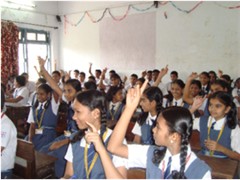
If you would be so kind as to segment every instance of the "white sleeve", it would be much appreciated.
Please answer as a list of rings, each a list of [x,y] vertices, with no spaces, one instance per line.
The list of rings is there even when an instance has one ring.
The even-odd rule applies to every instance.
[[[200,118],[197,118],[193,119],[193,130],[196,130],[200,131]]]
[[[136,122],[132,130],[132,133],[135,135],[142,136],[141,129],[141,127],[138,122]]]
[[[235,129],[232,130],[231,135],[231,146],[234,152],[235,151],[238,153],[240,153],[240,139],[239,141],[240,133],[240,129],[238,124]]]
[[[146,168],[147,160],[147,153],[150,146],[148,145],[139,145],[131,144],[126,146],[128,146],[128,168],[134,167],[145,168]]]
[[[68,146],[68,148],[64,158],[68,161],[72,163],[73,162],[73,158],[72,149],[71,142]]]
[[[8,144],[11,136],[11,126],[9,124],[3,123],[5,124],[1,124],[1,147],[7,147]]]
[[[209,171],[207,171],[203,177],[202,179],[212,179],[211,172]]]
[[[28,124],[33,123],[34,123],[33,111],[32,107],[30,107],[30,111],[28,116],[27,123],[30,123]]]
[[[29,96],[29,90],[27,88],[23,88],[18,92],[17,97],[20,96],[24,98],[28,98]]]
[[[52,109],[53,112],[56,116],[58,112],[59,104],[60,104],[58,100],[58,102],[56,102],[53,96],[52,97],[51,101]]]

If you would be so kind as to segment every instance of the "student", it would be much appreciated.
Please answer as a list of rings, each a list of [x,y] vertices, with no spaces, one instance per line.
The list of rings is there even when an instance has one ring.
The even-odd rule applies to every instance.
[[[97,87],[96,83],[92,81],[87,81],[89,82],[85,82],[84,85],[83,91],[92,89],[96,90],[97,88]]]
[[[78,69],[76,69],[73,71],[74,79],[80,80],[79,79],[79,75],[80,73]]]
[[[1,88],[1,179],[11,179],[12,177],[12,170],[14,167],[15,158],[17,145],[17,131],[15,126],[12,121],[8,118],[3,110],[4,109],[5,97],[3,90]]]
[[[61,73],[58,71],[56,70],[52,72],[52,77],[53,79],[57,84],[60,88],[61,89],[63,89],[63,83],[61,81]]]
[[[35,90],[35,85],[36,87],[35,82],[31,81],[29,81],[29,77],[28,73],[25,73],[25,72],[20,75],[23,76],[24,76],[26,80],[26,82],[25,86],[28,88],[29,92],[29,97]]]
[[[111,86],[106,95],[106,98],[108,102],[108,106],[106,116],[107,116],[107,120],[113,120],[117,121],[120,117],[123,110],[125,104],[123,102],[123,92],[121,87],[113,86]]]
[[[171,83],[176,80],[178,79],[178,72],[176,71],[171,71],[170,76],[171,81],[166,84],[168,92],[171,91]]]
[[[129,84],[125,86],[125,90],[126,92],[129,88],[133,88],[135,86],[138,79],[138,76],[135,74],[131,74],[130,79],[130,83]]]
[[[146,178],[151,179],[158,178],[171,178],[178,178],[176,179],[185,178],[195,179],[211,178],[211,174],[207,165],[202,161],[198,159],[196,155],[192,152],[189,144],[189,140],[192,130],[192,123],[193,123],[191,114],[188,109],[181,107],[171,107],[161,112],[157,119],[157,124],[153,131],[156,146],[148,145],[133,145],[135,144],[124,145],[122,142],[125,136],[130,119],[138,104],[143,90],[146,86],[147,82],[146,81],[140,90],[138,86],[137,88],[128,90],[126,107],[120,119],[114,129],[108,145],[108,150],[113,153],[122,157],[128,158],[128,168],[135,167],[146,168]]]
[[[234,102],[238,110],[238,119],[240,124],[240,77],[238,78],[237,78],[235,82],[234,89],[232,91],[232,97],[234,98]]]
[[[52,91],[51,87],[47,84],[42,84],[38,86],[37,91],[37,100],[31,109],[27,121],[30,125],[28,137],[28,140],[34,144],[34,148],[38,151],[45,145],[49,143],[55,139],[56,137],[56,131],[55,129],[57,125],[57,113],[59,104],[53,96],[52,98]]]
[[[97,152],[96,153],[96,149],[87,142],[84,137],[85,133],[89,127],[87,123],[88,122],[92,124],[100,135],[105,147],[109,140],[111,134],[111,130],[106,127],[106,101],[103,95],[100,91],[95,90],[83,91],[85,92],[78,93],[74,101],[74,115],[73,117],[76,122],[79,128],[79,132],[73,137],[72,141],[69,145],[69,147],[65,157],[68,161],[66,167],[64,178],[89,179],[104,179],[106,178],[102,164]],[[125,163],[124,159],[115,156],[111,156],[114,164],[124,177],[126,177],[126,172]],[[94,156],[92,162],[90,156],[91,155],[87,155],[89,151]]]
[[[209,94],[210,88],[210,78],[209,74],[205,71],[203,71],[199,76],[200,81],[201,83],[202,95],[206,95]]]
[[[27,105],[28,100],[29,96],[29,92],[27,88],[25,87],[26,81],[25,77],[23,76],[17,76],[14,81],[15,89],[13,93],[9,97],[5,99],[6,105],[13,106],[23,106]]]
[[[133,142],[140,144],[147,144],[151,145],[154,144],[153,133],[152,135],[152,130],[155,126],[157,117],[160,112],[161,112],[163,108],[162,106],[163,96],[161,90],[157,87],[150,87],[146,89],[145,90],[140,100],[140,105],[143,111],[140,116],[138,120],[132,130],[132,132],[135,136],[134,137]]]
[[[185,102],[183,100],[183,91],[185,86],[184,82],[180,79],[176,79],[178,80],[174,80],[171,84],[171,93],[173,97],[172,101],[169,101],[167,105],[167,107],[172,106],[179,106],[187,108],[190,106]]]
[[[212,70],[208,72],[210,79],[210,84],[211,84],[215,81],[217,80],[217,75],[215,71]]]
[[[84,88],[84,84],[86,81],[85,82],[86,74],[84,72],[80,72],[79,80],[81,84],[82,90]]]
[[[240,135],[240,129],[237,124],[236,113],[236,109],[235,105],[232,100],[232,97],[226,92],[219,91],[209,96],[209,104],[208,108],[209,110],[210,116],[203,116],[194,120],[193,128],[198,130],[200,133],[200,140],[202,149],[201,152],[202,154],[222,158],[229,158],[233,159],[240,160],[240,143],[239,139]],[[194,102],[191,108],[191,112],[198,108],[203,100],[199,96]]]

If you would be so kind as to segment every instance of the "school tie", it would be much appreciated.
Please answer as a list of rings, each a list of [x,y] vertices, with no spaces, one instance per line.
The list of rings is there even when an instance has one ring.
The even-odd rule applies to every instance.
[[[169,179],[170,177],[170,175],[171,171],[170,173],[172,159],[170,156],[168,162],[167,167],[164,173],[164,179]]]
[[[175,106],[177,106],[177,100],[175,103]]]
[[[216,123],[216,121],[212,123],[211,128],[212,129],[214,129],[214,127]]]
[[[112,117],[115,111],[114,109],[115,105],[112,105],[111,111]]]
[[[87,161],[88,159],[88,167],[90,167],[92,161],[95,154],[94,146],[93,143],[91,143],[88,149],[88,156]]]
[[[42,103],[39,109],[38,108],[38,113],[37,118],[39,122],[41,120],[41,116],[43,112],[43,105]]]

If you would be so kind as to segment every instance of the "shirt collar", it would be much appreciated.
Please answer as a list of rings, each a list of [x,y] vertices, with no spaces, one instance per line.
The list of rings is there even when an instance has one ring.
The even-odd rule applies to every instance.
[[[226,117],[224,117],[216,121],[213,117],[210,116],[209,119],[208,124],[208,128],[210,125],[210,121],[212,117],[212,125],[215,121],[216,122],[214,126],[215,131],[216,130],[220,130],[225,122],[226,121]]]
[[[40,101],[38,106],[37,109],[41,109],[40,108],[42,104],[43,109],[47,101],[42,102],[44,103],[40,103]]]
[[[155,122],[157,115],[153,116],[150,114],[150,113],[149,111],[148,116],[146,120],[146,124],[150,125],[151,127],[153,123],[152,120],[154,120]]]
[[[177,100],[175,99],[173,99],[173,106],[175,106],[175,102],[177,102],[178,107],[179,106],[183,103],[183,99],[181,98]]]

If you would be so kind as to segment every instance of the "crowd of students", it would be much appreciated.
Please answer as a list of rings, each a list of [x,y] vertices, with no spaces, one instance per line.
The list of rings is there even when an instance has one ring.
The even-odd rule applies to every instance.
[[[193,128],[200,132],[201,154],[221,158],[230,158],[240,161],[240,122],[240,78],[235,79],[233,88],[230,76],[219,71],[217,76],[214,71],[197,73],[191,73],[185,82],[178,78],[178,72],[174,71],[170,73],[171,82],[165,84],[161,81],[168,73],[168,66],[158,70],[142,71],[141,77],[133,73],[130,77],[129,84],[126,76],[123,80],[114,70],[109,71],[109,80],[106,74],[108,69],[97,69],[94,76],[92,70],[92,64],[90,64],[88,81],[85,73],[75,69],[71,79],[71,72],[53,71],[50,75],[45,68],[45,60],[38,56],[40,72],[38,72],[41,76],[36,83],[29,81],[27,73],[14,77],[10,77],[8,85],[2,85],[2,92],[3,96],[1,106],[2,113],[1,118],[1,134],[2,140],[1,149],[2,161],[7,154],[11,164],[1,166],[1,176],[7,178],[11,177],[16,149],[16,129],[3,112],[6,110],[4,103],[8,106],[32,106],[27,121],[30,125],[29,132],[25,139],[33,143],[36,150],[58,158],[55,164],[55,174],[56,178],[84,179],[89,178],[95,179],[100,178],[127,178],[127,169],[134,167],[146,168],[146,178],[158,178],[166,179],[177,178],[207,178],[211,178],[211,170],[207,164],[199,159],[191,149],[189,142]],[[56,132],[58,110],[61,103],[65,103],[67,107],[67,127],[62,135],[58,136]],[[134,116],[137,120],[133,129],[134,139],[129,145],[126,141],[125,137],[129,123]],[[109,129],[106,124],[107,121],[117,121],[116,125],[113,130]],[[11,127],[7,133],[4,124],[8,123]]]

